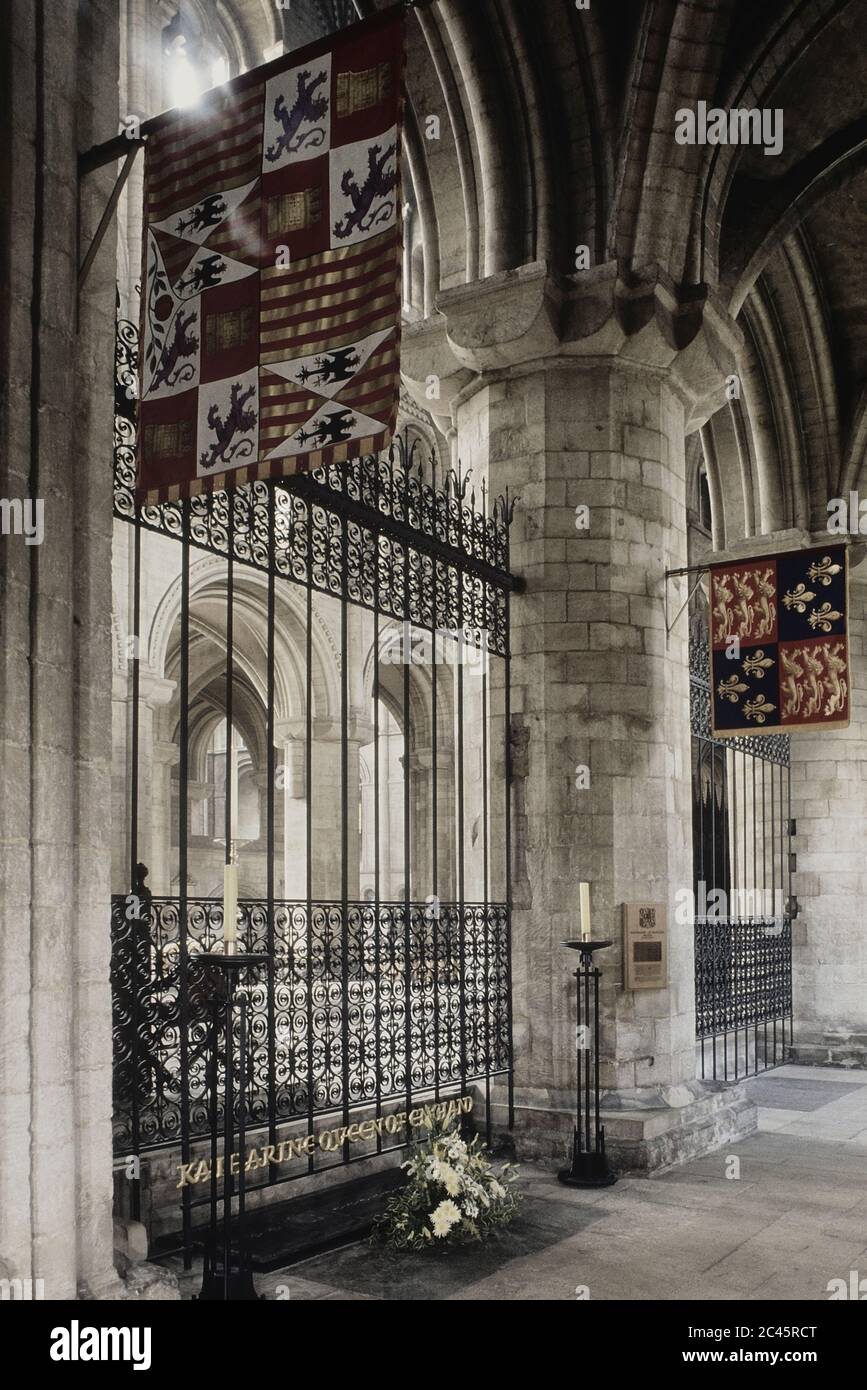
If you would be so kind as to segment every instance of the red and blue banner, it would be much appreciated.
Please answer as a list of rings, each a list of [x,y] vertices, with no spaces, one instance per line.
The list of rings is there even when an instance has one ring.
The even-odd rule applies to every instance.
[[[395,427],[398,400],[402,254],[400,164],[404,55],[404,9],[396,7],[225,84],[203,98],[202,108],[174,109],[152,127],[146,141],[138,492],[148,502],[166,501],[343,460],[386,447]]]
[[[848,558],[846,545],[832,545],[710,566],[710,671],[713,734],[720,737],[760,733],[777,733],[847,727],[850,715],[851,681],[847,624],[848,590]]]

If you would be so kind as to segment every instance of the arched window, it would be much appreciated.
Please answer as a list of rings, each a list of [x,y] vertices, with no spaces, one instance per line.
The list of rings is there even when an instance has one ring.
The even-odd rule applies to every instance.
[[[168,107],[193,105],[206,90],[229,79],[231,71],[229,56],[225,49],[213,38],[196,31],[188,20],[179,12],[163,30],[164,88]]]

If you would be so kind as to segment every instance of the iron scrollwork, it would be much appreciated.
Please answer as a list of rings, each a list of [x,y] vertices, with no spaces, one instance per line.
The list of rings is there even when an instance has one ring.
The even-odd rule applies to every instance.
[[[275,955],[272,984],[264,975],[249,983],[249,1100],[251,1123],[264,1123],[268,1118],[271,1042],[275,1061],[275,1112],[278,1121],[404,1096],[407,1091],[506,1074],[510,1068],[508,910],[505,904],[440,904],[435,914],[428,903],[395,903],[349,903],[345,933],[341,903],[307,903],[279,901],[273,904]],[[216,899],[188,900],[184,927],[179,899],[155,897],[130,916],[129,897],[117,896],[112,904],[112,954],[115,1146],[119,1154],[178,1143],[184,1097],[181,1044],[183,1017],[188,1019],[187,1076],[190,1138],[207,1136],[207,1013],[196,996],[195,957],[222,946],[222,904]],[[238,951],[265,952],[270,918],[266,901],[249,901],[239,904]],[[185,976],[181,969],[183,934],[190,965]]]

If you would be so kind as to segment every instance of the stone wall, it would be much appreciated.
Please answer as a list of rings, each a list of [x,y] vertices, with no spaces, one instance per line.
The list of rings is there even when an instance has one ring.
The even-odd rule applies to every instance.
[[[108,927],[110,779],[110,564],[115,242],[110,234],[94,264],[77,314],[77,151],[112,136],[117,130],[118,17],[116,0],[82,0],[78,5],[8,0],[0,19],[8,163],[0,211],[3,299],[0,309],[0,495],[7,499],[34,497],[44,501],[44,542],[30,547],[16,534],[0,538],[0,592],[2,599],[0,782],[0,1262],[11,1277],[44,1279],[47,1298],[74,1297],[78,1288],[96,1295],[113,1287],[111,1198],[111,1030]],[[81,246],[87,247],[113,184],[112,167],[87,178],[81,201]]]

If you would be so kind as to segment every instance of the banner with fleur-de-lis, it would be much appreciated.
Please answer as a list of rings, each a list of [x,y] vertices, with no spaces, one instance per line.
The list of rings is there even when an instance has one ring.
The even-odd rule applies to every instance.
[[[398,5],[222,85],[191,107],[175,109],[149,123],[145,170],[138,493],[147,503],[162,502],[336,463],[386,447],[395,427],[400,381],[402,218],[400,174],[404,54],[404,10]]]
[[[848,560],[846,545],[832,545],[811,549],[770,555],[710,566],[710,672],[713,734],[720,737],[758,733],[782,733],[848,726],[850,713],[851,681],[847,628]]]

